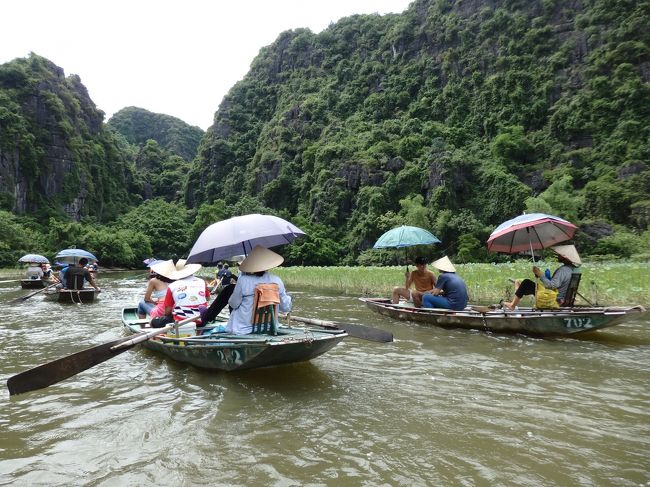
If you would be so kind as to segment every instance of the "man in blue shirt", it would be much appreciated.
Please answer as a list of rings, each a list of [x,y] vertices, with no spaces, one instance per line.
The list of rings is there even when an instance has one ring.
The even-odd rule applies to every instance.
[[[229,269],[229,268],[228,264],[224,264],[223,267],[217,274],[218,279],[220,279],[220,285],[221,287],[225,287],[231,283],[232,276],[232,272]]]
[[[436,287],[423,295],[423,307],[428,308],[438,308],[449,309],[459,311],[464,309],[468,301],[468,294],[466,285],[462,279],[456,274],[456,270],[452,263],[446,255],[444,257],[434,262],[432,266],[440,271],[440,275],[437,280]]]

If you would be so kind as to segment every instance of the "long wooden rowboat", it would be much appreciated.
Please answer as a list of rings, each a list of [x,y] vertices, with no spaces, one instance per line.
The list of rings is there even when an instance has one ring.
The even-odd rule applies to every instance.
[[[45,288],[47,284],[45,283],[47,282],[42,279],[21,279],[21,288],[24,289],[38,289]]]
[[[63,303],[73,303],[77,304],[82,303],[90,303],[94,302],[99,293],[99,292],[92,288],[76,290],[63,290],[53,289],[45,292],[45,299],[56,302]]]
[[[265,334],[233,335],[224,333],[177,338],[164,335],[142,342],[143,347],[167,356],[177,361],[187,363],[200,368],[227,371],[241,370],[265,367],[310,360],[328,351],[348,335],[345,331],[316,329],[281,325],[276,336]],[[124,308],[122,316],[123,326],[129,334],[141,333],[149,321],[138,319],[137,308]],[[206,326],[205,331],[210,329]]]
[[[627,320],[649,315],[646,309],[641,306],[617,307],[582,307],[562,308],[555,310],[540,310],[526,308],[510,311],[500,309],[494,310],[484,306],[470,306],[461,311],[439,309],[417,308],[402,304],[392,304],[388,298],[360,298],[372,311],[400,320],[405,320],[437,326],[484,330],[507,333],[518,333],[536,336],[564,336],[593,331],[616,325]]]

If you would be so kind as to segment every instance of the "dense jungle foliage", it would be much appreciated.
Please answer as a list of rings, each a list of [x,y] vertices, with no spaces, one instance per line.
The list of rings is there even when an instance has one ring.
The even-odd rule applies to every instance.
[[[581,226],[575,242],[582,255],[648,258],[650,195],[650,2],[629,0],[539,1],[504,0],[476,2],[417,0],[403,14],[353,16],[339,21],[317,35],[303,28],[282,33],[254,59],[250,71],[225,97],[192,162],[178,153],[178,147],[192,147],[192,132],[186,128],[173,131],[179,137],[173,146],[157,132],[171,132],[169,122],[132,107],[91,135],[105,141],[101,166],[117,179],[128,194],[101,198],[102,205],[80,205],[87,210],[70,215],[70,206],[79,206],[79,192],[70,200],[59,199],[59,214],[34,204],[21,211],[21,200],[0,180],[0,225],[21,234],[22,244],[0,241],[0,263],[14,263],[20,251],[55,250],[73,244],[100,253],[105,264],[136,265],[145,257],[184,256],[203,227],[220,219],[251,212],[272,213],[290,219],[310,235],[283,250],[288,264],[316,265],[396,263],[404,253],[368,250],[383,232],[402,223],[428,228],[444,243],[416,251],[432,258],[445,253],[460,262],[501,260],[505,257],[486,253],[484,243],[496,225],[523,212],[539,211],[564,217]],[[19,154],[30,202],[42,188],[28,170],[49,163],[38,135],[44,130],[28,109],[35,86],[66,114],[58,125],[80,117],[47,83],[27,83],[38,76],[28,67],[38,56],[0,66],[0,155],[4,168],[9,155]],[[89,159],[75,153],[73,167],[82,167]],[[67,178],[78,183],[78,169]],[[60,137],[70,146],[68,132]]]
[[[199,143],[204,134],[203,130],[198,127],[191,126],[179,119],[168,115],[153,113],[141,108],[133,107],[127,107],[117,112],[108,120],[107,125],[125,137],[128,142],[139,147],[144,146],[149,140],[153,140],[164,149],[183,158],[186,162],[191,162],[196,155]]]

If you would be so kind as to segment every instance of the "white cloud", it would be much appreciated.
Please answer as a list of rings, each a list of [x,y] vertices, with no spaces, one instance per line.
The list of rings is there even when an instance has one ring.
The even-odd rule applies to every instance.
[[[154,112],[168,114],[205,129],[211,124],[214,113],[226,92],[246,74],[252,61],[261,48],[272,43],[282,31],[303,27],[319,32],[340,18],[354,14],[400,12],[408,8],[408,0],[331,0],[327,1],[289,0],[210,1],[132,0],[97,1],[71,0],[56,2],[49,0],[20,0],[0,3],[0,64],[33,52],[47,58],[65,70],[66,75],[78,74],[93,100],[109,116],[127,106],[138,106]]]

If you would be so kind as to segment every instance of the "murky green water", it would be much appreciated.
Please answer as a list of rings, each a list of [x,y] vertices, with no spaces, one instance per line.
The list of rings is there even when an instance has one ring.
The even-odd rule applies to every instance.
[[[50,388],[10,398],[6,388],[0,400],[0,485],[49,486],[341,485],[346,486],[631,486],[650,485],[650,321],[633,321],[577,339],[544,340],[407,324],[373,314],[354,298],[308,292],[295,293],[295,315],[362,323],[394,332],[396,342],[385,345],[348,338],[328,353],[308,363],[233,374],[207,372],[173,362],[141,349],[129,351]],[[3,320],[0,326],[0,377],[1,381],[30,367],[121,336],[120,308],[135,303],[146,286],[143,273],[100,274],[101,299],[90,305],[64,305],[43,301],[41,294],[13,307],[8,301],[34,291],[20,291],[16,283],[0,284]]]

